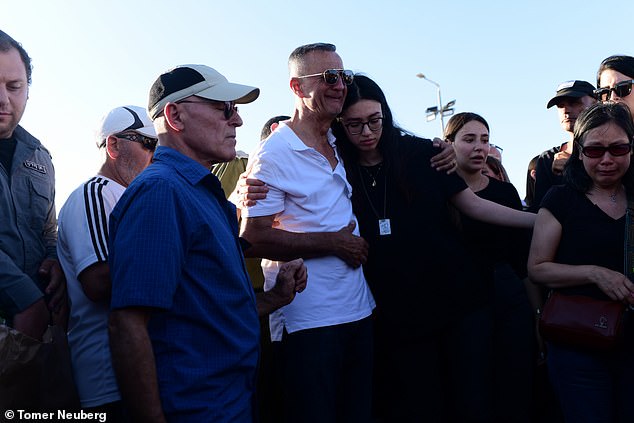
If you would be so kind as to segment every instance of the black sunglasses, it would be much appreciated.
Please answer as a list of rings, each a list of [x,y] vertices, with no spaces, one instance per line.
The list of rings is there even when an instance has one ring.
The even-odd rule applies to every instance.
[[[613,88],[605,87],[594,90],[595,97],[601,101],[606,101],[610,99],[610,93],[613,92],[620,98],[626,97],[631,93],[632,89],[632,84],[634,84],[634,80],[627,80],[617,83]]]
[[[125,139],[134,142],[141,143],[143,147],[151,151],[155,151],[158,139],[149,137],[136,133],[120,133],[120,134],[113,135],[118,138]]]
[[[583,155],[589,158],[602,158],[606,151],[610,153],[610,155],[615,156],[623,156],[629,153],[632,149],[632,144],[622,144],[613,144],[606,147],[604,146],[589,146],[585,147],[580,145],[578,145]]]
[[[353,81],[354,77],[354,73],[350,70],[338,69],[328,69],[321,73],[314,74],[301,76],[297,76],[296,78],[306,78],[313,77],[322,76],[325,83],[329,85],[336,85],[341,75],[342,80],[345,85],[351,85]]]
[[[223,112],[225,120],[230,120],[234,115],[234,114],[238,112],[238,108],[233,101],[221,101],[209,100],[199,97],[202,101],[182,100],[175,102],[178,103],[185,103],[200,104],[223,105]]]

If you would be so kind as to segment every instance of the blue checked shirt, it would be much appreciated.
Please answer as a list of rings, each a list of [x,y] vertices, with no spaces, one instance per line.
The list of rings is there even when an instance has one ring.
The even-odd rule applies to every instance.
[[[246,272],[239,242],[235,207],[226,200],[218,180],[204,166],[168,147],[157,147],[153,164],[140,174],[126,190],[110,216],[110,265],[112,280],[112,309],[141,306],[155,308],[148,327],[155,356],[161,400],[165,415],[170,422],[252,422],[256,367],[258,359],[259,327],[254,294]]]

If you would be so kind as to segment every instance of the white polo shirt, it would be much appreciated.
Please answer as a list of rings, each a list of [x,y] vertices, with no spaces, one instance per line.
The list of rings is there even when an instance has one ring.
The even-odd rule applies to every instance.
[[[334,171],[326,158],[314,149],[305,145],[286,124],[281,123],[274,133],[251,154],[248,167],[252,168],[251,175],[265,182],[269,188],[266,200],[258,200],[256,205],[242,211],[243,217],[256,217],[274,215],[279,229],[291,232],[336,232],[355,220],[350,199],[352,189],[346,178],[344,167],[335,150],[338,163]],[[281,340],[283,327],[290,333],[300,330],[328,326],[357,321],[370,315],[375,304],[361,267],[354,269],[334,255],[304,260],[308,271],[307,288],[296,296],[292,303],[272,313],[270,319],[272,340]],[[265,291],[272,289],[281,262],[262,260],[262,266],[265,277]],[[328,132],[328,139],[334,150],[334,136]],[[358,223],[354,233],[359,236]]]

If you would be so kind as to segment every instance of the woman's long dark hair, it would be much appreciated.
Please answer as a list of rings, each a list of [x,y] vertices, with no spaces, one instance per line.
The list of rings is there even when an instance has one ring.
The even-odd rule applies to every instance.
[[[384,167],[390,178],[394,178],[397,186],[401,189],[402,193],[408,201],[412,201],[413,193],[410,181],[406,178],[404,162],[406,158],[399,148],[404,137],[414,138],[394,123],[393,116],[383,92],[379,86],[371,79],[365,75],[355,74],[354,81],[348,88],[343,108],[344,111],[361,100],[372,100],[380,103],[383,117],[383,123],[382,134],[377,146],[383,158]],[[336,144],[338,151],[344,162],[348,179],[353,187],[353,205],[358,205],[355,194],[359,194],[361,190],[357,189],[363,182],[360,176],[359,168],[359,151],[349,140],[342,124],[338,119],[332,125],[333,132],[337,140]]]
[[[593,187],[593,181],[587,173],[579,156],[580,152],[579,146],[583,146],[588,132],[593,129],[608,123],[612,123],[623,129],[627,136],[631,145],[634,140],[634,124],[631,117],[629,108],[625,104],[610,102],[604,103],[597,103],[582,112],[579,116],[574,127],[573,152],[566,164],[564,168],[564,181],[580,192],[585,194]],[[634,170],[631,162],[630,165],[623,178],[623,183],[625,187],[628,198],[634,198]]]

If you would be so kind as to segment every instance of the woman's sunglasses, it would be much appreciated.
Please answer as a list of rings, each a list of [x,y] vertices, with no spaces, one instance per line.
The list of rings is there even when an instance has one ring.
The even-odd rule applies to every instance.
[[[594,90],[595,97],[601,101],[608,101],[610,98],[610,93],[613,92],[620,98],[626,97],[631,93],[632,89],[632,84],[634,84],[634,80],[628,80],[617,83],[613,88],[605,87]]]
[[[351,85],[353,81],[354,77],[354,73],[350,70],[338,69],[328,69],[321,73],[314,74],[301,76],[297,76],[296,78],[305,78],[322,76],[325,83],[329,85],[333,85],[337,84],[340,76],[344,84],[347,85]]]
[[[579,145],[582,154],[589,158],[602,158],[606,151],[610,153],[610,155],[615,156],[623,156],[629,153],[632,149],[632,144],[613,144],[607,147],[603,146],[588,146],[586,147]]]

